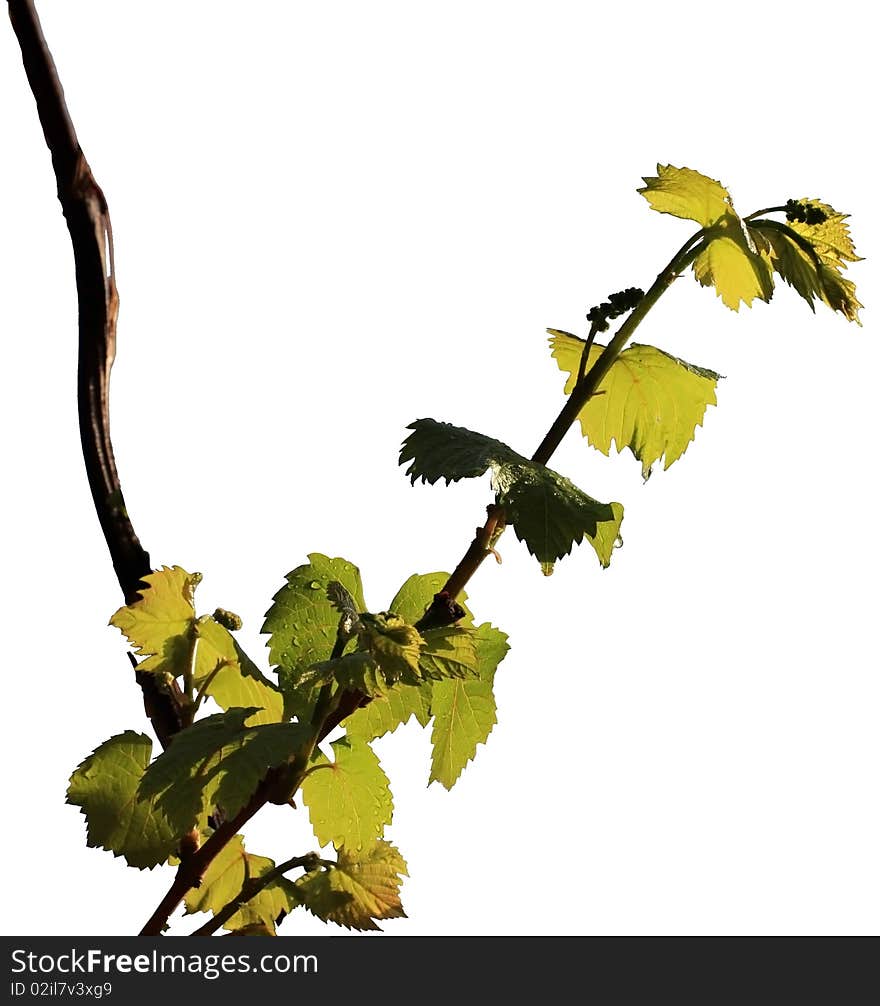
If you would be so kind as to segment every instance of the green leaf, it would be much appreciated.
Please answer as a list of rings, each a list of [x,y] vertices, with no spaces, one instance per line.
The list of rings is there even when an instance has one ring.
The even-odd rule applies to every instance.
[[[344,849],[339,851],[336,867],[315,871],[300,878],[295,883],[297,895],[306,908],[324,921],[333,922],[346,928],[363,931],[380,929],[375,920],[380,920],[406,917],[401,904],[399,891],[403,876],[407,876],[406,864],[397,849],[382,840],[360,857]]]
[[[156,796],[157,804],[182,834],[204,818],[216,804],[222,806],[229,817],[234,817],[248,801],[269,768],[283,764],[297,752],[310,736],[308,724],[276,723],[246,726],[244,722],[258,710],[234,708],[229,711],[205,718],[175,735],[168,749],[153,762],[144,775],[137,794],[143,799]]]
[[[602,504],[590,497],[566,478],[542,466],[530,463],[526,466],[509,466],[499,472],[496,483],[498,502],[505,507],[507,522],[512,525],[517,536],[540,563],[551,564],[569,553],[573,544],[578,544],[586,537],[594,549],[603,567],[610,565],[611,554],[618,540],[623,516],[623,507],[620,503]]]
[[[382,770],[377,757],[366,741],[359,737],[344,737],[332,743],[334,758],[332,762],[321,752],[317,750],[312,766],[301,787],[303,801],[309,809],[309,816],[316,836],[321,845],[332,843],[338,849],[343,847],[356,853],[374,845],[392,819],[393,805],[388,778]]]
[[[361,614],[358,628],[359,646],[373,657],[389,685],[399,681],[409,684],[417,684],[421,681],[420,662],[424,641],[417,630],[394,612],[380,612],[375,614],[367,613]]]
[[[239,894],[246,880],[255,879],[275,868],[272,859],[247,853],[241,835],[235,835],[226,843],[208,867],[199,887],[190,889],[184,898],[185,914],[208,912],[216,914]],[[223,928],[234,931],[255,926],[271,926],[274,935],[275,920],[283,913],[287,914],[299,904],[293,881],[281,877],[269,883],[225,922]]]
[[[716,405],[715,389],[721,376],[713,371],[692,365],[651,346],[631,344],[614,362],[600,385],[602,393],[591,398],[577,416],[583,433],[591,445],[608,457],[613,441],[620,452],[627,446],[642,465],[643,478],[647,479],[655,462],[665,456],[665,470],[683,455],[702,422],[707,405]],[[561,370],[568,373],[564,391],[569,395],[574,387],[585,342],[572,335],[558,330],[549,329],[552,354]],[[606,347],[594,344],[590,350],[588,365],[592,365]]]
[[[193,601],[194,588],[201,581],[201,574],[190,574],[177,565],[146,576],[147,585],[139,600],[118,610],[110,622],[121,629],[144,658],[137,669],[177,677],[187,672],[195,646],[194,683],[198,689],[210,678],[206,692],[223,708],[254,706],[264,710],[255,715],[255,722],[278,722],[283,715],[283,699],[277,688],[262,675],[250,659],[246,657],[228,630],[211,616],[196,617]]]
[[[341,689],[360,692],[371,697],[385,694],[394,683],[394,679],[387,678],[372,655],[365,651],[355,651],[336,658],[315,664],[300,676],[300,688],[315,693],[325,684],[333,682]]]
[[[171,823],[153,798],[141,799],[138,795],[138,788],[150,758],[152,743],[148,737],[131,731],[126,731],[107,740],[82,762],[71,776],[67,792],[67,803],[80,807],[87,821],[87,844],[123,856],[129,865],[138,868],[150,868],[166,861],[188,828],[179,829]]]
[[[165,671],[175,676],[184,673],[180,662],[186,658],[187,646],[182,640],[188,632],[195,616],[193,601],[194,590],[201,579],[201,573],[191,574],[178,566],[164,568],[143,578],[148,586],[141,593],[140,599],[119,609],[110,620],[110,624],[120,629],[129,640],[139,655],[148,658],[139,664],[139,671]]]
[[[657,176],[644,177],[645,187],[636,190],[644,196],[654,210],[694,221],[706,228],[733,208],[729,192],[719,182],[691,169],[657,164]]]
[[[444,477],[447,484],[465,478],[479,477],[491,468],[494,473],[511,464],[530,464],[526,459],[502,442],[467,429],[431,419],[420,419],[406,427],[413,431],[405,440],[400,451],[399,463],[412,462],[406,471],[413,484],[419,478],[431,485]]]
[[[426,574],[413,574],[402,585],[389,605],[388,610],[397,614],[410,624],[415,624],[423,615],[432,602],[435,595],[443,589],[449,578],[449,574],[442,572],[435,572]]]
[[[366,610],[359,571],[355,566],[341,558],[329,558],[319,553],[309,554],[309,563],[297,568],[287,575],[287,583],[275,595],[262,630],[271,635],[268,643],[271,663],[279,668],[279,683],[288,709],[306,721],[310,716],[317,694],[314,689],[300,689],[300,679],[312,665],[329,658],[335,644],[340,615],[327,595],[328,585],[335,580],[352,596],[359,611]]]
[[[419,685],[424,678],[464,673],[468,654],[468,642],[454,637],[455,633],[433,635],[430,643],[412,626],[395,613],[390,612],[362,613],[359,617],[357,628],[359,650],[312,666],[300,675],[300,684],[312,688],[333,681],[343,688],[359,690],[370,696],[382,694],[397,684]]]
[[[735,213],[730,212],[713,224],[707,245],[694,261],[693,268],[698,282],[704,286],[714,286],[717,294],[726,306],[737,312],[741,301],[750,307],[755,297],[767,302],[771,299],[773,291],[772,271],[766,257],[760,254],[756,247],[754,235]]]
[[[431,683],[427,682],[419,686],[403,685],[399,684],[381,694],[375,695],[370,703],[359,709],[344,721],[348,737],[358,737],[369,741],[394,731],[414,716],[421,726],[426,726],[430,719]]]
[[[198,638],[194,684],[198,689],[210,678],[206,691],[223,710],[238,707],[258,707],[262,710],[252,716],[251,725],[278,722],[283,718],[283,697],[277,688],[264,676],[241,648],[229,631],[210,616],[204,616],[195,622]]]
[[[448,790],[452,787],[469,761],[474,758],[479,744],[485,743],[496,721],[496,708],[493,689],[495,671],[508,650],[507,636],[489,624],[485,623],[475,630],[477,657],[480,675],[477,679],[449,679],[435,683],[432,692],[431,711],[434,717],[432,736],[433,754],[429,782],[438,781]]]
[[[469,628],[458,624],[426,630],[422,635],[425,644],[419,658],[419,665],[422,675],[428,679],[440,679],[450,677],[463,677],[476,675],[477,672],[473,633]]]
[[[619,503],[603,504],[591,498],[563,476],[518,454],[501,442],[466,429],[424,418],[407,427],[413,431],[405,441],[400,456],[401,463],[412,460],[407,472],[414,483],[418,477],[432,484],[443,476],[449,482],[465,477],[475,477],[490,469],[497,502],[505,507],[507,523],[513,526],[516,534],[541,563],[551,563],[569,553],[573,544],[581,542],[586,535],[604,567],[610,563],[611,552],[618,538],[624,510]]]

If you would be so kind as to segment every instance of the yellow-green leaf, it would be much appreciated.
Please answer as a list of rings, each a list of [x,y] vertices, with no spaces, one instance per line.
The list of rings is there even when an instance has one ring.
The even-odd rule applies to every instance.
[[[741,220],[733,213],[728,213],[712,227],[713,234],[707,244],[694,261],[693,267],[696,278],[704,286],[714,286],[717,294],[726,306],[737,312],[741,301],[749,307],[756,298],[769,302],[773,291],[772,271],[767,258],[756,249],[753,237]]]
[[[426,682],[419,686],[398,684],[384,693],[376,696],[365,706],[356,710],[354,714],[345,720],[345,727],[348,736],[353,737],[357,736],[369,741],[391,732],[414,716],[421,726],[426,726],[430,719],[431,683]]]
[[[592,397],[577,416],[583,433],[590,444],[608,456],[613,442],[618,451],[628,448],[641,463],[643,477],[647,479],[655,462],[663,457],[666,470],[685,452],[703,418],[707,406],[716,404],[715,389],[720,375],[710,370],[692,365],[652,346],[632,344],[614,362],[600,384],[601,393]],[[564,390],[567,395],[573,390],[585,342],[568,333],[549,329],[551,352],[561,370],[568,374]],[[594,344],[591,348],[588,365],[592,365],[606,347]]]
[[[279,683],[288,711],[305,721],[310,718],[318,693],[313,689],[300,685],[301,679],[313,665],[328,658],[333,651],[341,615],[328,596],[328,589],[333,582],[339,584],[352,599],[357,612],[366,610],[359,569],[345,559],[328,557],[320,553],[311,553],[308,564],[296,568],[287,575],[287,583],[274,595],[272,607],[268,610],[262,631],[269,634],[270,663],[278,667]]]
[[[361,613],[358,629],[360,647],[373,657],[389,684],[399,679],[409,684],[417,684],[421,678],[419,663],[425,642],[415,628],[394,612]]]
[[[375,920],[406,918],[400,899],[400,888],[403,877],[408,875],[405,861],[395,847],[384,841],[380,841],[364,854],[358,855],[343,849],[339,851],[336,866],[308,873],[295,882],[296,893],[302,904],[320,919],[356,930],[379,930]]]
[[[345,737],[333,742],[334,762],[318,751],[313,760],[313,764],[301,787],[302,798],[309,810],[309,816],[318,841],[323,845],[331,843],[339,850],[343,846],[353,852],[359,852],[373,846],[392,819],[393,803],[388,780],[380,765],[379,760],[366,741],[359,737]]]
[[[757,220],[751,227],[752,233],[766,242],[767,256],[773,269],[804,298],[814,311],[813,301],[818,298],[832,309],[841,313],[849,320],[859,324],[858,311],[862,306],[856,297],[855,284],[841,275],[841,270],[846,268],[846,260],[857,261],[845,224],[841,225],[845,238],[832,229],[828,244],[812,244],[810,232],[819,230],[832,220],[816,225],[807,225],[792,221],[785,225],[771,220]],[[814,201],[806,201],[827,209],[831,208]],[[843,219],[842,214],[836,216]]]
[[[847,262],[862,261],[861,257],[856,254],[854,244],[846,221],[850,215],[837,212],[833,207],[816,199],[805,198],[797,201],[805,206],[819,209],[826,215],[826,219],[818,224],[808,224],[795,220],[789,220],[788,226],[805,238],[813,245],[820,258],[828,265],[836,269],[845,268]]]
[[[239,894],[246,880],[258,878],[273,869],[275,865],[271,859],[246,852],[241,835],[235,835],[226,843],[208,867],[199,887],[190,889],[184,900],[186,914],[201,912],[217,913]],[[275,920],[283,913],[287,914],[299,903],[293,882],[281,876],[268,884],[235,912],[224,924],[225,929],[239,932],[252,927],[271,927],[271,931],[260,935],[274,935]]]
[[[423,633],[424,645],[419,658],[419,665],[424,678],[437,679],[448,677],[465,677],[477,674],[473,632],[467,627],[456,624],[427,630]]]
[[[657,176],[644,177],[645,186],[638,190],[655,210],[682,218],[694,220],[704,227],[710,226],[732,208],[730,195],[721,183],[687,167],[682,168],[657,164]]]
[[[447,789],[451,788],[469,761],[474,758],[478,745],[484,744],[496,721],[496,708],[493,690],[495,671],[508,650],[507,635],[485,622],[474,631],[479,678],[448,679],[434,683],[430,710],[434,717],[432,736],[433,755],[429,782],[438,781]]]
[[[194,685],[199,689],[207,682],[206,692],[224,709],[236,707],[256,707],[261,709],[249,719],[250,725],[278,722],[283,718],[283,698],[279,690],[266,678],[238,645],[231,633],[210,616],[204,616],[196,621],[197,643]]]
[[[139,665],[140,670],[151,671],[164,670],[175,676],[181,673],[180,660],[185,656],[186,646],[181,649],[180,640],[188,631],[195,616],[193,601],[194,589],[201,579],[201,573],[191,574],[178,566],[166,567],[143,578],[148,586],[141,593],[140,599],[119,609],[109,622],[121,630],[131,643],[139,655],[150,658]],[[173,640],[173,650],[165,651],[169,640]]]

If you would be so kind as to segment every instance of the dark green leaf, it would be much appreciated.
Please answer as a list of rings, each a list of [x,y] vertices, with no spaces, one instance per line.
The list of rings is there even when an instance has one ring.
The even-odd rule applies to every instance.
[[[593,499],[561,475],[520,455],[501,442],[466,429],[424,418],[410,425],[413,432],[405,441],[401,453],[401,463],[412,460],[407,471],[413,482],[418,478],[433,483],[443,476],[447,482],[480,475],[490,469],[497,502],[505,508],[507,521],[539,562],[550,564],[568,554],[572,546],[587,537],[604,567],[609,564],[612,550],[618,538],[624,510],[619,503],[603,504]]]

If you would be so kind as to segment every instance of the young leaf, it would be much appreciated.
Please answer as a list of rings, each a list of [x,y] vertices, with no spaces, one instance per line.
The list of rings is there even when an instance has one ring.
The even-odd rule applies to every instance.
[[[332,842],[337,849],[344,847],[355,853],[373,846],[392,819],[393,805],[388,779],[368,743],[359,737],[344,737],[332,743],[334,758],[333,763],[320,751],[316,752],[311,769],[301,787],[303,801],[309,809],[309,815],[316,837],[322,846]]]
[[[458,624],[426,630],[423,634],[424,647],[419,656],[419,668],[424,678],[433,679],[473,676],[477,674],[476,657],[473,633],[468,627]]]
[[[270,635],[269,645],[271,663],[279,668],[279,683],[289,710],[308,720],[316,694],[313,689],[300,689],[300,679],[311,666],[329,657],[335,644],[340,615],[327,595],[328,585],[334,581],[340,584],[354,600],[359,612],[365,609],[359,569],[342,558],[329,558],[319,553],[309,554],[309,563],[299,567],[288,574],[286,584],[274,596],[274,602],[266,616],[262,631]]]
[[[814,312],[814,299],[823,299],[820,279],[815,259],[790,236],[781,225],[776,229],[776,221],[770,221],[773,227],[762,226],[765,222],[757,221],[753,226],[754,230],[763,235],[769,246],[770,259],[774,271],[802,297]]]
[[[507,522],[513,526],[516,534],[541,563],[551,563],[569,553],[573,544],[581,542],[586,535],[603,565],[608,566],[624,511],[619,503],[602,504],[585,494],[568,480],[542,465],[530,461],[501,442],[466,429],[424,418],[407,427],[413,431],[403,444],[399,462],[412,461],[406,472],[414,483],[418,477],[431,484],[443,476],[448,482],[467,477],[476,477],[491,469],[497,502],[505,507]]]
[[[361,613],[358,633],[360,647],[368,652],[376,662],[389,685],[399,681],[409,684],[418,684],[421,679],[420,658],[425,643],[418,631],[395,613],[390,611],[373,614]]]
[[[381,920],[406,917],[401,904],[399,891],[403,876],[408,876],[406,864],[397,849],[386,841],[380,841],[360,857],[344,849],[338,852],[337,866],[308,873],[295,882],[297,896],[307,909],[325,922],[333,922],[348,929],[367,931],[380,929],[375,920]]]
[[[840,312],[849,320],[861,324],[858,317],[858,312],[863,306],[856,297],[855,286],[853,282],[840,275],[838,271],[822,262],[819,268],[819,273],[821,280],[821,295],[823,300],[832,310]]]
[[[644,196],[652,208],[660,212],[695,221],[704,227],[710,226],[732,208],[730,195],[721,183],[692,169],[657,164],[657,176],[644,177],[645,187],[636,190]]]
[[[833,229],[828,240],[837,244],[812,244],[809,231],[817,231],[834,222],[830,217],[825,223],[816,225],[798,224],[797,220],[785,225],[773,220],[757,220],[752,225],[752,231],[766,242],[769,260],[773,269],[804,298],[814,311],[813,301],[818,298],[832,309],[841,313],[849,320],[859,323],[858,312],[862,306],[856,297],[854,284],[842,276],[840,270],[846,267],[845,260],[857,261],[846,225],[839,224],[843,236]],[[826,206],[815,201],[805,200],[813,205]],[[845,218],[842,214],[835,214],[841,220]]]
[[[683,455],[702,422],[707,405],[716,405],[715,387],[722,376],[712,371],[692,365],[651,346],[632,344],[616,359],[601,383],[602,394],[592,397],[577,416],[583,433],[591,445],[607,456],[614,441],[619,452],[627,446],[642,465],[643,478],[647,479],[655,462],[664,457],[665,470]],[[569,374],[564,392],[569,395],[574,386],[585,342],[570,334],[549,328],[552,354],[561,370]],[[588,365],[592,365],[606,347],[594,344],[590,350]]]
[[[402,585],[388,606],[388,610],[394,612],[411,624],[415,624],[420,619],[432,602],[435,594],[442,590],[449,578],[445,571],[425,574],[413,574]],[[463,604],[463,597],[458,597],[459,602]]]
[[[741,301],[750,307],[755,297],[768,302],[771,298],[774,284],[771,269],[766,257],[760,254],[756,247],[754,237],[747,226],[732,211],[713,224],[707,244],[694,261],[693,269],[698,282],[704,286],[714,286],[717,294],[729,309],[737,311]]]
[[[187,828],[178,830],[156,804],[155,798],[140,799],[137,790],[151,755],[152,743],[147,736],[128,731],[107,740],[81,763],[71,776],[67,792],[67,803],[80,807],[87,821],[87,845],[102,848],[124,857],[128,865],[139,868],[150,868],[164,862],[175,849]]]
[[[448,790],[452,787],[469,761],[473,759],[479,744],[485,743],[496,721],[496,710],[493,688],[495,671],[508,650],[507,635],[485,622],[475,630],[477,657],[480,675],[477,679],[449,679],[435,683],[432,692],[431,711],[434,717],[432,736],[433,754],[429,782],[438,781]]]
[[[769,302],[773,289],[772,272],[765,256],[761,255],[755,245],[754,236],[747,225],[735,212],[730,194],[719,182],[690,169],[658,164],[658,176],[645,178],[645,187],[638,190],[655,210],[696,221],[706,230],[703,247],[693,264],[695,276],[703,286],[713,285],[726,306],[737,312],[741,301],[750,306],[755,297]]]
[[[243,651],[229,631],[210,616],[204,616],[196,621],[197,639],[195,685],[199,689],[207,681],[206,693],[213,698],[222,709],[238,707],[258,707],[262,709],[251,718],[251,725],[278,722],[283,718],[283,698],[277,687],[264,677],[257,667]]]
[[[272,870],[275,865],[271,859],[246,852],[241,835],[235,835],[219,852],[207,869],[199,887],[190,889],[184,900],[186,914],[201,912],[217,913],[239,894],[246,880],[255,879]],[[293,881],[281,877],[268,884],[226,921],[223,928],[236,932],[246,927],[263,925],[274,928],[275,922],[282,913],[287,914],[299,904]]]
[[[300,676],[299,690],[307,689],[311,693],[316,693],[325,683],[335,683],[338,688],[351,691],[359,691],[368,696],[372,697],[384,695],[395,682],[394,678],[387,678],[372,655],[368,652],[359,650],[313,665]]]
[[[359,737],[367,741],[380,737],[395,730],[414,716],[421,726],[426,726],[430,719],[431,681],[418,686],[397,685],[381,694],[374,696],[371,702],[359,709],[345,721],[346,734],[350,737]]]
[[[143,577],[148,586],[141,593],[140,599],[119,609],[110,620],[110,624],[120,629],[129,640],[139,655],[150,658],[139,663],[139,670],[148,671],[166,670],[174,676],[182,673],[181,660],[185,658],[186,646],[181,647],[181,639],[187,634],[195,617],[193,598],[195,588],[201,579],[201,573],[190,574],[179,566],[167,567]]]
[[[140,798],[156,797],[158,804],[182,835],[219,803],[231,818],[247,803],[267,769],[285,763],[309,739],[308,725],[292,723],[277,723],[246,727],[244,722],[258,710],[235,708],[199,721],[175,735],[168,749],[155,760],[143,776],[138,792]]]
[[[855,248],[846,221],[850,215],[837,212],[831,206],[816,199],[805,198],[797,201],[807,207],[814,208],[822,211],[827,219],[817,224],[808,224],[802,221],[790,220],[788,226],[811,243],[822,261],[835,270],[846,268],[846,263],[863,260],[855,252]]]

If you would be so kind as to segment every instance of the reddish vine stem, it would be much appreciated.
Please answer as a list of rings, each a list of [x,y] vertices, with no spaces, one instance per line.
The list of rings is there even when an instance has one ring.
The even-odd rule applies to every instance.
[[[199,885],[208,867],[225,845],[237,834],[241,827],[268,802],[274,776],[271,770],[247,803],[236,816],[225,822],[212,834],[201,848],[181,862],[172,885],[140,932],[141,936],[161,935],[170,916],[190,889]]]
[[[57,193],[71,238],[74,256],[79,320],[78,413],[83,456],[94,506],[126,604],[136,600],[143,577],[151,571],[150,561],[133,528],[124,503],[114,457],[109,426],[109,376],[115,354],[118,296],[114,273],[112,233],[107,204],[82,151],[68,111],[58,74],[44,37],[33,0],[8,0],[9,16],[21,50],[23,64],[34,98],[56,178]],[[179,707],[174,695],[159,690],[152,675],[135,673],[143,692],[146,711],[163,746],[180,727]]]
[[[209,936],[218,930],[244,905],[266,887],[292,869],[302,868],[308,871],[316,868],[324,863],[316,853],[309,853],[302,856],[292,858],[280,864],[273,869],[257,877],[246,880],[238,894],[219,911],[205,924],[192,932],[189,936]]]

